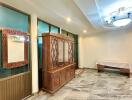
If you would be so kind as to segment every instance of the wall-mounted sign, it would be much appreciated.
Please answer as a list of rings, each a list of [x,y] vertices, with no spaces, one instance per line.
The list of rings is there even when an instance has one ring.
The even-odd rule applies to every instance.
[[[23,36],[9,35],[8,35],[8,46],[7,44],[8,48],[8,63],[16,62],[20,61],[24,61],[24,42],[25,38]]]
[[[24,36],[14,35],[8,35],[8,37],[11,41],[18,42],[24,42],[25,41],[25,37]]]
[[[20,67],[25,65],[28,64],[28,55],[29,41],[28,43],[29,39],[29,35],[28,37],[27,33],[15,30],[9,29],[2,29],[2,51],[3,67],[6,68],[11,68]]]

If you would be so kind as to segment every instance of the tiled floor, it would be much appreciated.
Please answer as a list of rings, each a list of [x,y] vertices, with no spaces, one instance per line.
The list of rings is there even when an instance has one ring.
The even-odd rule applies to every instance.
[[[38,95],[30,98],[27,100],[132,100],[132,79],[127,77],[116,73],[111,73],[107,72],[99,73],[95,70],[89,70],[91,69],[86,70],[85,68],[84,72],[79,75],[76,75],[76,78],[75,78],[62,88],[59,91],[52,95],[47,93],[42,92]]]

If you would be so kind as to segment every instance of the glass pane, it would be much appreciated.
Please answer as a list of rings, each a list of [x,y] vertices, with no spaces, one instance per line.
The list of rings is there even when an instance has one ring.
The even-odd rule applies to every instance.
[[[38,36],[41,36],[43,32],[44,33],[48,33],[49,31],[49,24],[45,23],[41,21],[38,21]]]
[[[8,54],[8,59],[9,57],[8,61],[11,62],[15,62],[19,60],[19,61],[23,60],[24,55],[22,55],[21,54],[23,54],[23,53],[20,54],[19,50],[21,51],[20,48],[21,46],[23,49],[23,42],[20,42],[17,38],[17,40],[11,37],[11,34],[8,38],[8,52],[7,50]],[[29,67],[30,63],[27,64],[23,66],[20,66],[16,68],[14,68],[8,69],[10,68],[5,68],[2,63],[3,63],[2,56],[2,34],[0,31],[0,56],[1,54],[0,59],[0,78],[2,78],[13,75],[29,71]],[[30,57],[30,53],[29,52],[30,52],[29,47],[31,46],[28,45],[28,53],[29,57]],[[19,44],[19,48],[20,49],[16,49],[15,48],[18,43]],[[20,55],[22,56],[20,57],[18,57],[18,55],[18,52]],[[30,58],[29,59],[28,63],[29,62],[30,62]],[[17,53],[17,55],[15,55],[16,53]],[[18,42],[13,42],[16,41]],[[17,58],[19,59],[16,59]]]
[[[59,53],[58,58],[59,64],[61,64],[65,61],[63,61],[64,59],[63,54],[64,56],[63,50],[64,52],[63,41],[59,40],[58,42],[58,46],[59,52],[58,50]]]
[[[38,56],[39,68],[43,67],[42,66],[42,37],[38,37]]]
[[[65,42],[65,62],[68,62],[68,42]]]
[[[51,26],[51,33],[59,33],[59,28],[57,27]]]
[[[43,40],[42,42],[42,37],[38,37],[38,44],[42,44]]]
[[[28,32],[29,30],[28,16],[21,13],[15,11],[2,6],[0,6],[0,27],[4,27],[16,29],[24,32]]]
[[[0,7],[0,27],[6,28],[10,28],[18,30],[24,32],[29,32],[29,16],[24,14],[8,8],[1,6]],[[2,64],[3,63],[2,58],[2,36],[1,36],[2,34],[0,30],[0,78],[1,78],[17,74],[24,72],[29,71],[29,69],[30,63],[26,64],[25,66],[21,66],[17,68],[8,69],[3,67]],[[18,49],[13,49],[12,47],[13,52],[7,51],[10,52],[8,56],[11,58],[12,58],[13,55],[10,55],[11,53],[14,54],[14,57],[16,52],[14,51]],[[31,46],[28,46],[28,53],[29,63],[30,61],[30,49],[29,47]],[[23,59],[23,57],[19,59],[15,59],[17,60],[19,60]],[[14,59],[10,59],[12,61],[10,62],[14,61]],[[7,45],[10,46],[12,46],[12,44]],[[13,45],[16,46],[16,44]],[[12,43],[11,41],[10,43]],[[19,53],[18,51],[17,53]]]

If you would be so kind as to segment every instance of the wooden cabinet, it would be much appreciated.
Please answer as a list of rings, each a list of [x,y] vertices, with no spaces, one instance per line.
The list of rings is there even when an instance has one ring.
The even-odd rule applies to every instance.
[[[65,37],[61,35],[53,35],[49,33],[44,33],[42,39],[43,37],[43,51],[42,49],[43,55],[43,62],[42,71],[43,89],[46,90],[47,92],[54,93],[56,91],[69,81],[75,77],[75,67],[73,55],[73,41],[67,37]]]

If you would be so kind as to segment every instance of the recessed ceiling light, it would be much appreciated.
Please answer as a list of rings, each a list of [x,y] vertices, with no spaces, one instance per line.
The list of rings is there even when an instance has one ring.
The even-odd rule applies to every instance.
[[[67,22],[71,22],[71,18],[69,17],[67,17],[66,20]]]
[[[87,30],[83,30],[83,33],[87,33]]]

